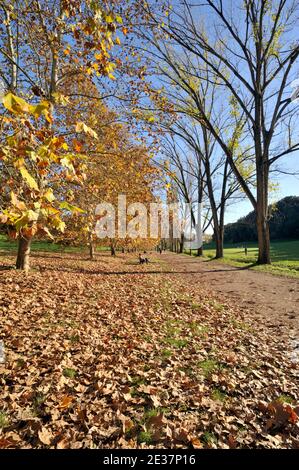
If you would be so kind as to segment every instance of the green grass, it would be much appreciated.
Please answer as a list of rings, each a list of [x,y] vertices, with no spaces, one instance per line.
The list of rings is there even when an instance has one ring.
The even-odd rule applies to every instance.
[[[8,421],[6,413],[2,411],[0,411],[0,429],[5,427],[8,423]]]
[[[189,323],[189,325],[193,335],[196,336],[203,336],[209,331],[209,327],[205,325],[202,325],[194,321]]]
[[[219,389],[217,388],[215,388],[212,393],[211,396],[213,400],[223,402],[227,399],[227,394]]]
[[[143,424],[150,420],[150,419],[155,417],[161,414],[165,415],[166,414],[170,413],[170,409],[169,408],[159,407],[157,408],[152,408],[146,409],[143,417],[142,422]]]
[[[291,396],[284,394],[283,394],[279,396],[276,400],[282,403],[285,403],[293,405],[295,402],[295,401]]]
[[[139,376],[135,376],[131,378],[131,385],[134,387],[138,387],[138,386],[146,383],[146,381],[144,377]]]
[[[78,335],[71,335],[69,338],[70,342],[73,344],[78,343],[80,340],[80,336]]]
[[[263,266],[255,265],[258,254],[258,248],[256,243],[252,242],[236,244],[227,244],[224,248],[224,257],[221,261],[232,266],[245,267],[259,271],[268,272],[273,274],[294,277],[299,277],[299,240],[284,240],[280,241],[273,241],[271,244],[271,253],[272,265]],[[204,245],[204,255],[211,259],[215,257],[215,252],[214,243]],[[246,244],[248,252],[247,256],[245,255],[244,248]],[[195,251],[193,253],[195,256]]]
[[[31,251],[36,252],[40,251],[53,252],[76,252],[81,251],[82,247],[72,247],[70,246],[66,247],[62,245],[54,243],[50,241],[42,241],[36,240],[38,241],[33,241],[31,247]],[[0,251],[11,252],[16,252],[18,243],[16,241],[8,239],[5,235],[0,235]]]
[[[166,358],[170,358],[172,354],[172,351],[171,351],[167,349],[163,349],[161,353],[162,357],[168,359]]]
[[[201,437],[201,441],[206,444],[208,445],[212,444],[216,444],[217,443],[217,439],[214,433],[205,431]]]
[[[244,331],[248,331],[253,332],[253,331],[252,327],[248,324],[244,322],[237,321],[237,320],[233,318],[230,321],[235,328],[240,329]]]
[[[65,368],[63,371],[63,375],[68,378],[73,379],[75,378],[77,374],[76,370],[75,370],[71,368]]]
[[[208,377],[218,368],[218,362],[212,359],[208,359],[203,361],[198,362],[198,366],[202,371],[205,376]]]
[[[184,348],[188,343],[188,340],[184,339],[169,337],[168,337],[164,339],[163,342],[178,349]]]
[[[149,445],[152,443],[152,434],[148,431],[143,431],[139,433],[138,438],[138,442],[141,443],[145,443]]]
[[[42,252],[65,253],[88,252],[88,246],[64,246],[64,245],[45,240],[36,240],[32,242],[31,247],[31,252]],[[0,234],[0,252],[6,252],[14,254],[17,251],[18,243],[17,241],[9,239],[6,235]],[[98,246],[95,250],[99,252],[106,251],[110,251],[110,248],[105,246]]]

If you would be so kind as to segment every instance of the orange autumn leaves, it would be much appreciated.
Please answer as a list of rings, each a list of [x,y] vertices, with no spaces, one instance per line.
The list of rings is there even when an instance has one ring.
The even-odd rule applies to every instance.
[[[154,191],[158,176],[157,170],[153,164],[146,148],[136,143],[135,135],[129,129],[127,125],[119,122],[119,117],[105,106],[100,99],[89,105],[87,99],[81,96],[75,103],[76,112],[65,111],[64,121],[71,127],[78,117],[84,120],[84,124],[78,121],[76,125],[77,137],[72,140],[72,144],[86,155],[85,166],[86,177],[83,184],[71,193],[70,198],[78,206],[84,209],[84,214],[69,214],[70,218],[66,235],[69,240],[84,242],[96,241],[94,230],[96,222],[95,210],[97,205],[103,202],[117,205],[119,194],[126,194],[128,202],[140,202],[147,204],[155,200]],[[83,96],[87,87],[93,86],[87,79],[77,86]],[[92,92],[97,97],[97,91],[92,88]],[[101,244],[112,241],[100,240]],[[82,113],[82,109],[87,109],[86,114]],[[81,130],[86,130],[83,136]],[[69,86],[74,88],[74,83]],[[129,240],[124,243],[128,244]]]

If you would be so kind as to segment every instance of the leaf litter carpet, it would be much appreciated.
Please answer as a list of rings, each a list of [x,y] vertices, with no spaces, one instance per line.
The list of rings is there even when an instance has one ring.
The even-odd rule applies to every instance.
[[[96,261],[88,261],[85,254],[56,254],[41,253],[32,255],[32,270],[28,275],[8,269],[0,269],[0,339],[5,342],[6,362],[0,366],[0,448],[299,448],[298,364],[290,362],[280,337],[272,337],[266,325],[256,320],[245,307],[222,302],[215,293],[192,283],[184,273],[177,274],[160,256],[152,256],[151,265],[139,266],[134,255],[118,255],[115,259],[105,254],[97,255]],[[13,263],[13,257],[6,255],[1,258],[0,267],[4,268]]]

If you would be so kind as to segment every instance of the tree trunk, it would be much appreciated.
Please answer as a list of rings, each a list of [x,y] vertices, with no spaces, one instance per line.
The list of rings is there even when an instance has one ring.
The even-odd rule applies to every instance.
[[[202,235],[202,231],[201,212],[201,208],[203,200],[204,184],[204,183],[202,175],[202,157],[201,153],[198,153],[198,163],[199,169],[197,177],[198,201],[198,219],[197,223],[200,229],[201,241],[203,244]],[[201,257],[199,256],[203,256],[203,245],[199,246],[201,247],[198,247],[196,256]]]
[[[224,255],[224,220],[226,205],[226,189],[228,177],[228,173],[229,165],[228,159],[226,159],[224,170],[224,171],[221,196],[220,209],[219,221],[218,228],[219,232],[218,249],[217,246],[217,241],[216,244],[216,257],[221,259]],[[218,251],[218,256],[217,254]]]
[[[29,263],[30,256],[31,238],[25,238],[20,236],[18,243],[18,251],[16,263],[16,269],[28,271],[30,266]]]
[[[224,254],[224,227],[223,223],[220,223],[217,228],[217,236],[215,233],[216,251],[216,258],[223,258]]]
[[[95,251],[93,242],[91,241],[90,240],[89,247],[89,251],[90,259],[92,260],[94,259],[94,255]]]
[[[223,231],[217,225],[216,231],[214,227],[214,234],[216,246],[216,255],[215,257],[216,259],[223,258]]]
[[[181,254],[183,253],[184,243],[184,234],[182,231],[181,236],[181,237],[179,241],[179,253]]]
[[[197,251],[197,256],[203,256],[203,247],[202,246],[198,248]]]
[[[270,239],[269,224],[266,218],[262,216],[257,217],[257,223],[258,241],[259,251],[258,260],[258,264],[271,264],[270,251]]]
[[[208,158],[206,161],[206,171],[207,185],[209,198],[212,214],[213,223],[214,229],[214,235],[216,246],[216,254],[215,258],[218,259],[223,257],[223,230],[221,230],[221,226],[219,222],[218,215],[217,207],[214,196],[214,192],[212,182],[210,170],[210,164]]]
[[[257,264],[271,264],[270,253],[270,235],[268,215],[268,167],[262,162],[266,161],[262,158],[257,168],[257,196],[256,219],[259,251]]]
[[[268,208],[265,212],[264,208],[258,198],[257,210],[256,221],[257,225],[258,245],[259,251],[257,264],[271,264],[270,251],[270,234],[268,218]]]
[[[115,256],[116,253],[115,248],[112,244],[110,248],[111,248],[111,256]]]

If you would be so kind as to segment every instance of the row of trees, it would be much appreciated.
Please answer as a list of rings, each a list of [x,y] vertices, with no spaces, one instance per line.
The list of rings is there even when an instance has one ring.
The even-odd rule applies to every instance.
[[[298,74],[299,45],[295,32],[299,6],[295,0],[208,0],[203,4],[186,0],[172,6],[167,2],[141,1],[45,0],[0,0],[0,75],[5,93],[4,106],[1,110],[0,197],[1,221],[11,227],[19,240],[18,268],[26,267],[32,237],[40,234],[50,236],[64,230],[64,237],[73,240],[76,233],[89,242],[92,257],[94,237],[94,207],[102,200],[114,202],[119,193],[126,193],[129,201],[148,202],[153,199],[158,174],[163,171],[167,185],[171,187],[171,197],[192,204],[191,223],[196,225],[195,208],[203,204],[205,208],[200,225],[205,229],[212,224],[217,247],[216,256],[223,256],[224,223],[226,206],[245,197],[250,200],[255,213],[259,250],[259,263],[270,263],[269,196],[272,186],[272,172],[277,171],[283,158],[299,150],[298,130],[295,126],[298,109],[291,85]],[[154,168],[151,158],[159,143],[161,152]]]
[[[299,48],[296,32],[298,17],[298,2],[291,0],[208,0],[202,4],[188,0],[182,0],[179,5],[157,8],[153,2],[143,2],[143,13],[149,28],[140,28],[140,35],[145,53],[149,54],[155,64],[156,75],[154,83],[168,102],[167,112],[171,111],[173,119],[163,116],[165,137],[162,147],[167,156],[166,160],[171,162],[171,171],[175,174],[174,181],[183,199],[188,202],[196,192],[196,203],[208,199],[209,212],[205,214],[206,222],[213,225],[218,257],[223,256],[223,242],[224,214],[227,204],[241,197],[248,198],[255,212],[259,250],[258,263],[270,263],[269,198],[272,183],[271,176],[283,158],[299,149],[298,127],[294,124],[299,111],[291,85],[298,76],[298,64]],[[163,114],[163,107],[156,106],[156,110],[160,119]]]
[[[95,208],[102,201],[116,203],[118,194],[125,193],[128,201],[137,201],[147,203],[153,200],[157,173],[150,156],[150,148],[140,141],[129,115],[129,109],[124,112],[113,111],[103,101],[112,97],[117,103],[137,101],[138,95],[136,89],[142,78],[139,65],[135,63],[129,43],[132,30],[131,16],[135,10],[134,1],[125,6],[119,1],[65,0],[33,0],[20,2],[3,0],[0,4],[0,78],[3,84],[3,104],[0,115],[1,137],[0,164],[0,222],[8,226],[10,234],[18,239],[19,246],[16,267],[28,270],[31,239],[39,236],[89,244],[92,258],[96,240],[94,230],[96,221]],[[113,253],[118,239],[107,240]],[[122,244],[129,245],[137,241],[125,240]]]

